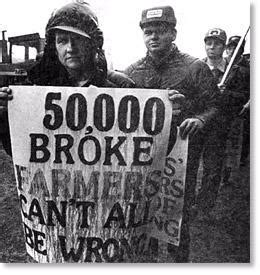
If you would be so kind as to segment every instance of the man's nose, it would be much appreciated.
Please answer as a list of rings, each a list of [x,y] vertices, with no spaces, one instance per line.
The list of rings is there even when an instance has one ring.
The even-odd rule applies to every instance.
[[[76,46],[76,45],[73,39],[69,38],[68,40],[67,47],[67,51],[71,51],[75,50]]]
[[[152,35],[151,38],[154,39],[158,39],[159,35],[158,37],[158,32],[154,31],[153,33],[152,31]]]

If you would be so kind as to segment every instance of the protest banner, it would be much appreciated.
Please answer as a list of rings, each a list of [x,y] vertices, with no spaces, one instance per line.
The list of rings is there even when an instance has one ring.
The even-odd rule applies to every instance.
[[[178,246],[179,242],[185,184],[188,140],[180,139],[175,121],[179,112],[174,110],[168,99],[168,92],[161,90],[98,88],[92,86],[88,88],[12,86],[14,98],[9,104],[9,119],[13,158],[27,251],[37,262],[45,263],[52,262],[134,262],[145,261],[142,256],[148,254],[150,239],[155,238],[161,241],[169,242]],[[171,134],[171,147],[169,151],[168,145]]]

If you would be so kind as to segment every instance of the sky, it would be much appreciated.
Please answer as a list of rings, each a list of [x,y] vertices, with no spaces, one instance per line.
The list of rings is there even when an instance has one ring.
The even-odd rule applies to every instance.
[[[250,0],[147,0],[84,0],[92,6],[98,17],[100,26],[104,34],[105,42],[104,46],[109,65],[115,69],[123,69],[145,55],[146,50],[143,41],[142,32],[139,26],[142,9],[163,5],[171,5],[174,9],[177,19],[177,38],[175,42],[180,50],[196,57],[203,58],[205,55],[204,43],[203,39],[207,30],[214,27],[219,27],[225,30],[228,37],[232,35],[243,35],[250,24]],[[60,7],[65,4],[71,2],[71,0],[44,0],[40,1],[32,0],[14,0],[8,1],[0,0],[0,31],[7,30],[6,36],[9,37],[37,32],[44,38],[46,24],[53,10]],[[250,52],[250,33],[249,33],[246,46],[246,52]]]

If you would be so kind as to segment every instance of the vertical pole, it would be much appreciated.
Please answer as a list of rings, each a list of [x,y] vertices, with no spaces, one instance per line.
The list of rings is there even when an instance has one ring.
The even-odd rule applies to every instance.
[[[233,54],[231,59],[223,76],[220,83],[218,84],[222,85],[224,84],[231,68],[233,64],[239,50],[249,31],[250,27],[251,26],[249,26],[245,34],[241,38]]]
[[[12,63],[12,43],[10,43],[9,50],[9,59],[11,65]]]
[[[25,45],[25,61],[29,60],[29,46],[27,45]]]

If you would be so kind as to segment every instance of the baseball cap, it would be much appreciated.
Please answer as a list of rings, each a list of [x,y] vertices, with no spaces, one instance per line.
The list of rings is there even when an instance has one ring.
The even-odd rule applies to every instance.
[[[215,38],[220,40],[225,44],[226,44],[227,36],[225,31],[219,28],[215,28],[208,30],[208,31],[205,35],[204,40],[205,42],[207,38]]]
[[[240,36],[234,35],[236,36],[231,36],[228,40],[227,46],[232,45],[238,45],[239,42],[241,38],[241,36]],[[245,43],[245,39],[242,44],[243,46]]]
[[[175,28],[177,21],[174,12],[173,8],[170,6],[158,6],[160,7],[156,7],[143,10],[142,12],[140,24],[139,24],[142,29],[144,25],[148,23],[155,22],[165,22],[169,24],[172,24]]]

